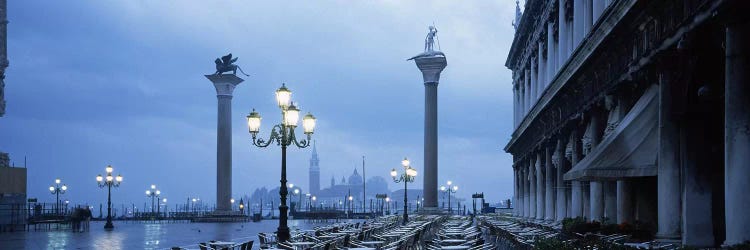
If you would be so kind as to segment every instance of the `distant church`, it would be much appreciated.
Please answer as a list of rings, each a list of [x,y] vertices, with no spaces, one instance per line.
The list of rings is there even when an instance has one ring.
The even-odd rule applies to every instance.
[[[320,175],[319,160],[316,146],[314,143],[312,154],[310,161],[309,174],[309,191],[312,195],[320,192]]]

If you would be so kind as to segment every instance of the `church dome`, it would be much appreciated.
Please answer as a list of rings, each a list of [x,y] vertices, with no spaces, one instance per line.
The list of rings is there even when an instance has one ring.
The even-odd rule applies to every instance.
[[[362,176],[359,175],[356,168],[355,167],[353,174],[349,177],[348,182],[349,185],[360,185],[363,183],[363,179]]]

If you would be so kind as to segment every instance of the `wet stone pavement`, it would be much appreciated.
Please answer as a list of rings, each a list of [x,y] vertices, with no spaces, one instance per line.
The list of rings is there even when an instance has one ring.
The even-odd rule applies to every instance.
[[[104,222],[91,222],[90,232],[74,233],[69,230],[37,231],[6,233],[0,233],[0,250],[11,249],[166,249],[175,246],[198,249],[197,243],[212,240],[240,242],[250,240],[256,241],[253,248],[258,249],[257,233],[262,232],[275,232],[279,222],[275,220],[265,220],[260,222],[214,223],[136,223],[115,221],[115,230],[106,232],[103,228]],[[301,230],[310,229],[316,226],[325,225],[325,223],[312,223],[301,220],[290,220],[289,225],[292,230]]]

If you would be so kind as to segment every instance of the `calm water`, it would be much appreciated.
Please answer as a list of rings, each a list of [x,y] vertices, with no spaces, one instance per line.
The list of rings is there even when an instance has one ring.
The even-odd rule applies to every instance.
[[[211,240],[230,241],[237,242],[251,240],[255,241],[253,248],[258,249],[257,233],[262,232],[274,232],[278,225],[278,220],[265,220],[260,222],[220,223],[166,223],[162,224],[128,223],[115,221],[115,231],[107,231],[103,229],[104,222],[91,222],[91,231],[82,233],[73,233],[69,231],[31,231],[23,233],[0,233],[0,249],[163,249],[178,246],[197,249],[197,243]],[[289,225],[292,230],[298,229],[303,230],[327,224],[325,223],[313,223],[301,220],[290,220]]]

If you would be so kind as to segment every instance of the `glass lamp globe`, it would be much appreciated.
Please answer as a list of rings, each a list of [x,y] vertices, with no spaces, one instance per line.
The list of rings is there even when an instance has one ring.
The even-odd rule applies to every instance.
[[[160,191],[158,190],[157,189],[155,193],[157,194],[155,195],[160,195]]]
[[[67,186],[65,185],[63,185],[62,188],[63,191],[66,191],[67,190]]]
[[[452,185],[452,181],[448,180],[450,181],[447,181],[447,185]]]
[[[145,192],[147,196],[150,195],[151,195],[151,191],[150,190],[146,190]]]
[[[106,177],[106,181],[108,182],[112,182],[113,178],[113,176],[109,175],[107,176]]]
[[[398,174],[396,170],[394,169],[392,169],[392,171],[390,173],[391,176],[395,178]]]
[[[259,130],[261,123],[261,118],[260,114],[253,109],[247,117],[247,123],[249,131],[249,132],[254,134],[259,132]]]
[[[453,189],[455,191],[459,190],[458,189],[458,186],[454,186]]]
[[[440,189],[441,191],[445,191],[446,189],[446,187],[445,186],[441,186]]]
[[[116,181],[118,182],[122,182],[123,178],[121,175],[119,175],[116,177]]]
[[[402,165],[402,166],[406,167],[410,165],[410,162],[405,156],[404,160],[401,161]]]
[[[167,199],[165,198],[161,201],[164,203],[168,202],[167,201]]]
[[[60,184],[61,180],[59,179],[55,179],[55,183],[58,184]]]
[[[294,194],[299,194],[299,189],[295,189],[294,192]]]
[[[230,199],[230,203],[235,203],[235,201],[232,197],[232,199]]]
[[[285,109],[290,106],[291,102],[291,98],[292,92],[288,89],[286,88],[284,83],[282,83],[282,86],[278,89],[277,89],[275,93],[278,106],[282,109]]]
[[[289,188],[293,188],[294,186],[295,185],[291,183],[289,184],[288,185]]]
[[[316,123],[316,119],[312,114],[308,113],[304,116],[303,121],[304,134],[313,134]]]
[[[299,109],[293,104],[292,104],[283,112],[285,112],[284,119],[284,125],[291,127],[296,127],[298,123],[299,119]]]
[[[96,177],[96,181],[98,182],[102,182],[103,181],[103,177],[101,175],[97,175]]]
[[[49,190],[52,192],[56,191],[55,190],[55,188],[51,186],[50,185]]]
[[[386,202],[390,202],[390,198],[388,197],[386,197],[385,200]]]
[[[312,200],[315,201],[317,199],[316,196],[312,196]]]
[[[150,187],[151,189],[155,189],[156,187],[153,183]]]
[[[354,197],[350,196],[347,198],[351,201],[354,199],[352,198]]]
[[[113,167],[110,165],[109,164],[106,168],[106,172],[108,173],[112,173],[113,171]]]

